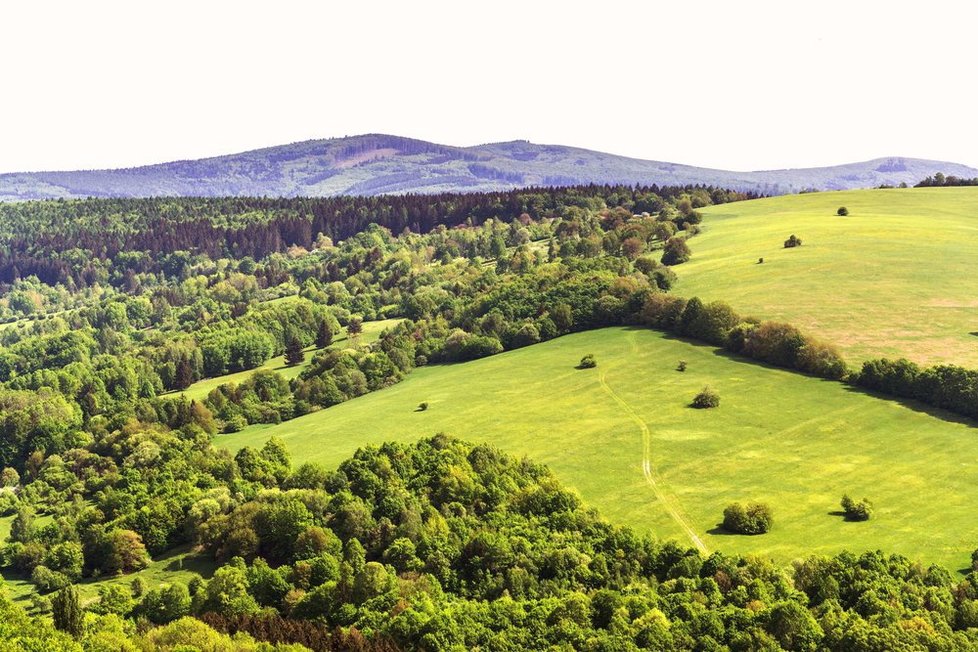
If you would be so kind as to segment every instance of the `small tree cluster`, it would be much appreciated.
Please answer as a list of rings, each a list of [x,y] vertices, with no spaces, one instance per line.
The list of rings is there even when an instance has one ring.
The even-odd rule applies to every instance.
[[[715,408],[719,406],[720,400],[719,394],[714,390],[707,386],[701,392],[696,395],[690,405],[692,408],[703,409]]]
[[[843,207],[838,208],[837,213],[838,216],[848,216],[849,212],[847,208],[843,206]]]
[[[580,369],[586,369],[595,368],[597,364],[594,354],[589,353],[582,358],[577,368]]]
[[[784,243],[784,248],[789,248],[798,247],[802,245],[802,240],[795,235],[793,233]]]
[[[853,521],[865,521],[870,519],[873,507],[871,502],[865,498],[859,501],[852,499],[848,494],[844,494],[841,500],[841,504],[846,520]]]
[[[770,507],[761,503],[751,503],[743,504],[734,502],[724,509],[722,527],[727,531],[741,534],[754,535],[766,533],[770,529],[773,520]]]

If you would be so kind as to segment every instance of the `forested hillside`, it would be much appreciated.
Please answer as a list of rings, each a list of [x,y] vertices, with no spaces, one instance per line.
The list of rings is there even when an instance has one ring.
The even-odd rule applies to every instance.
[[[0,207],[0,318],[0,513],[9,532],[0,561],[22,604],[1,603],[0,640],[11,649],[317,650],[470,649],[914,649],[968,649],[976,646],[978,579],[875,551],[800,560],[788,570],[763,559],[710,554],[609,524],[535,462],[435,433],[415,443],[364,448],[334,469],[296,459],[278,438],[230,453],[213,445],[214,435],[297,418],[396,384],[418,367],[464,362],[605,325],[652,327],[723,347],[733,354],[837,380],[851,373],[836,349],[787,325],[743,317],[724,304],[670,295],[675,267],[694,257],[704,206],[749,198],[740,193],[708,187],[582,186],[460,196],[311,199],[173,199],[30,202]],[[205,378],[214,388],[192,400],[188,389]],[[287,374],[265,367],[280,355]],[[182,562],[158,563],[177,550]],[[379,319],[389,325],[365,335]]]
[[[342,138],[308,141],[200,160],[171,162],[128,169],[0,173],[0,201],[60,198],[181,196],[318,196],[500,191],[529,186],[569,186],[585,184],[640,185],[710,185],[770,195],[812,190],[829,190],[911,185],[939,173],[964,178],[978,177],[977,169],[959,164],[902,157],[891,157],[819,168],[743,171],[718,170],[668,162],[643,160],[560,145],[540,145],[521,140],[465,147],[447,146],[399,136],[372,134]]]

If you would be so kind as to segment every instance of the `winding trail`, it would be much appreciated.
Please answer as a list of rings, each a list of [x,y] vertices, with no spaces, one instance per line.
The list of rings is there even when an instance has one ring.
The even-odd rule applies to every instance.
[[[704,555],[709,554],[709,550],[694,530],[688,516],[675,498],[664,491],[657,474],[651,465],[651,433],[647,424],[633,408],[607,384],[605,371],[601,369],[598,375],[599,383],[604,391],[616,401],[641,430],[643,443],[642,466],[644,476],[647,483],[651,488],[657,499],[665,508],[668,513],[687,535],[697,549]]]

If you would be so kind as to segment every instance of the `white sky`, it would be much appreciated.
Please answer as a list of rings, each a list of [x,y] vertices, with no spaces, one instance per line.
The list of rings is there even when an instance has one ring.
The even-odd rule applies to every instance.
[[[977,11],[966,2],[918,3],[822,0],[817,2],[618,2],[403,1],[269,2],[265,6],[204,0],[97,2],[25,0],[0,4],[0,171],[117,167],[229,153],[307,139],[382,132],[459,145],[517,139],[572,145],[638,157],[733,169],[759,169],[834,164],[891,155],[944,159],[978,166]]]

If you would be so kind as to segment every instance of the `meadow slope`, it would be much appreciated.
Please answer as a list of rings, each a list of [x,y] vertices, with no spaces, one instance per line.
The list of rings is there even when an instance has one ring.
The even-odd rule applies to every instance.
[[[973,265],[978,258],[978,188],[914,188],[801,194],[704,208],[703,232],[691,241],[692,260],[675,268],[679,278],[677,294],[727,302],[742,314],[787,321],[840,347],[851,363],[874,357],[906,357],[920,363],[952,363],[978,368],[978,276]],[[783,249],[783,243],[793,233],[803,240],[801,248]],[[849,209],[847,218],[835,215],[841,205]]]
[[[647,329],[615,328],[581,333],[469,363],[420,368],[398,385],[277,426],[253,426],[237,434],[218,437],[217,444],[235,450],[245,445],[260,446],[273,434],[287,442],[296,463],[310,459],[333,467],[360,447],[389,440],[409,441],[441,431],[476,442],[489,442],[508,452],[548,464],[563,481],[611,520],[691,544],[698,538],[707,550],[771,555],[782,563],[807,554],[882,548],[958,570],[966,566],[978,539],[971,498],[978,479],[978,433],[972,425],[939,418],[911,406],[866,395],[842,385],[727,357],[710,347],[687,343]],[[763,500],[773,507],[776,525],[769,534],[757,537],[728,536],[716,530],[724,506],[734,500]],[[868,523],[846,523],[837,513],[842,492],[872,498],[879,510]],[[686,407],[693,396],[707,383],[720,392],[722,405],[712,411]],[[596,354],[597,369],[574,369],[584,353]],[[675,371],[680,358],[689,363],[686,373]],[[431,405],[427,411],[415,411],[423,400]]]

